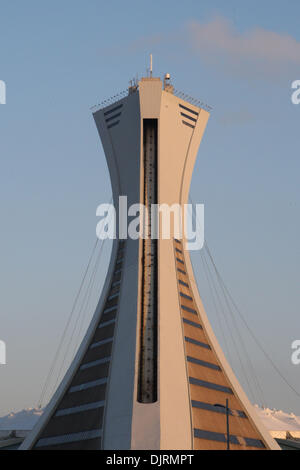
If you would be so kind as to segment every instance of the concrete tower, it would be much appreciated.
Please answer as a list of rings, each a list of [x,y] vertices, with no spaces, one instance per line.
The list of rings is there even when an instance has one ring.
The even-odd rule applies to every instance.
[[[114,240],[111,258],[104,288],[93,319],[82,344],[65,377],[36,427],[23,444],[24,449],[226,449],[226,422],[225,409],[214,405],[229,402],[231,449],[275,449],[279,448],[257,418],[255,412],[225,359],[207,318],[196,285],[185,238],[178,240],[173,236],[169,239],[147,237],[154,222],[150,216],[143,239]],[[95,112],[94,119],[103,144],[111,179],[115,208],[119,209],[119,196],[127,196],[129,206],[140,202],[150,209],[151,204],[186,205],[194,165],[198,150],[209,116],[209,112],[175,96],[167,75],[163,82],[151,74],[131,86],[127,96]]]

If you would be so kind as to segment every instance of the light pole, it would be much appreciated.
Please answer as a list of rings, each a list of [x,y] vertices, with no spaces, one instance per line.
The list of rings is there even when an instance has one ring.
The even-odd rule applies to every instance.
[[[229,410],[228,399],[226,399],[226,406],[225,406],[221,404],[214,404],[215,407],[220,407],[225,409],[226,411],[226,425],[227,443],[227,450],[230,450],[230,441],[229,424]]]

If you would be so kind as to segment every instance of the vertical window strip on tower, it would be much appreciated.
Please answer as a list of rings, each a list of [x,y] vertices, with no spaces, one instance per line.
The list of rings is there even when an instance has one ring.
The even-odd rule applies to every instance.
[[[144,205],[147,209],[149,220],[144,221],[144,225],[145,237],[142,241],[142,267],[141,300],[140,309],[141,313],[139,365],[138,396],[138,401],[142,403],[154,403],[157,399],[157,289],[157,240],[150,235],[156,221],[152,220],[151,205],[157,203],[157,119],[143,119],[143,162],[144,176],[143,201]]]

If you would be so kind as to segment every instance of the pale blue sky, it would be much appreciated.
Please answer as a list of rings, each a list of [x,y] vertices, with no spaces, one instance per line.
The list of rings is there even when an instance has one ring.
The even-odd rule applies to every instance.
[[[205,101],[214,108],[202,143],[194,173],[191,193],[194,201],[205,203],[206,236],[220,271],[251,327],[274,361],[295,387],[299,389],[300,366],[291,366],[291,342],[300,338],[299,268],[300,264],[299,237],[299,137],[300,107],[291,104],[291,82],[300,78],[300,4],[296,1],[177,1],[169,2],[77,0],[43,1],[0,0],[0,79],[7,83],[7,104],[0,106],[1,209],[0,278],[0,338],[7,343],[8,364],[0,367],[0,415],[36,404],[68,316],[95,238],[96,208],[99,203],[109,201],[111,190],[104,155],[89,107],[126,88],[130,79],[145,72],[150,51],[154,57],[154,74],[170,73],[176,88]],[[244,335],[269,406],[300,413],[300,399],[293,395]],[[220,335],[214,310],[205,281],[199,254],[193,254],[193,261],[208,314]],[[83,324],[87,323],[103,281],[108,257],[108,249],[103,257],[94,293]]]

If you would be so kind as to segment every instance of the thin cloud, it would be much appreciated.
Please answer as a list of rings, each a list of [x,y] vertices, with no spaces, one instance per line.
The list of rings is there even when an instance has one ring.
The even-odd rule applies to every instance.
[[[270,31],[261,28],[257,28],[243,33],[238,32],[228,20],[221,17],[219,17],[206,24],[195,22],[188,23],[188,35],[190,43],[195,49],[205,55],[212,53],[225,56],[230,60],[234,62],[239,61],[257,61],[271,65],[278,65],[289,64],[300,65],[300,42],[291,36]]]
[[[274,83],[295,79],[300,65],[300,42],[290,35],[267,30],[260,27],[255,27],[244,32],[238,31],[226,17],[217,17],[210,21],[201,23],[196,21],[184,23],[175,31],[161,32],[155,34],[141,36],[131,41],[126,41],[100,49],[101,54],[110,58],[136,55],[144,52],[147,61],[149,51],[162,57],[167,57],[168,62],[173,61],[185,61],[196,56],[201,62],[217,69],[224,74],[251,81],[256,80],[270,80]]]

